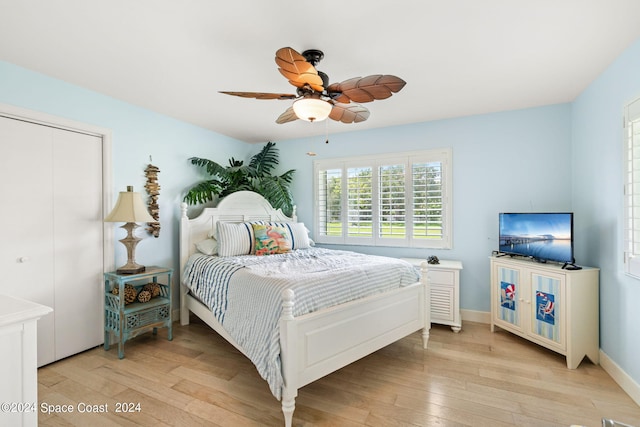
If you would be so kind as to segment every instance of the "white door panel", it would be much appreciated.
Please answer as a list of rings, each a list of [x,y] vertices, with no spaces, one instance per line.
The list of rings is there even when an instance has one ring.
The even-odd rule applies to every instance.
[[[52,178],[52,128],[0,117],[0,197],[3,202],[3,207],[0,211],[0,269],[5,275],[6,280],[0,281],[0,292],[7,295],[19,297],[54,308],[53,274],[54,270],[53,243],[53,206],[51,202],[53,185]],[[54,313],[50,313],[38,320],[38,364],[51,363],[54,359]]]
[[[55,261],[55,308],[57,313],[56,320],[56,360],[101,344],[103,339],[102,319],[103,257],[102,192],[95,189],[102,189],[102,138],[71,132],[61,131],[54,136],[53,163],[54,196],[53,201],[55,216],[54,221]]]

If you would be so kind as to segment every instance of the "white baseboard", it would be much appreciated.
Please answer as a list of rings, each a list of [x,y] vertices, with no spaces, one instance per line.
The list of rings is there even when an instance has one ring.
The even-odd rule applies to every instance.
[[[469,310],[461,310],[461,317],[463,321],[468,321],[480,323],[491,324],[491,312],[485,312]]]
[[[640,385],[637,383],[625,372],[610,358],[601,349],[599,353],[600,360],[600,364],[603,368],[613,379],[631,398],[634,402],[640,406]]]

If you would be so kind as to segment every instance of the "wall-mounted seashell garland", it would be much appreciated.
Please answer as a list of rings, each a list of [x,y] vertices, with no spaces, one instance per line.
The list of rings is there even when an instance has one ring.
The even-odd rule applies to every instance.
[[[160,228],[158,199],[160,190],[160,186],[157,180],[157,175],[160,171],[159,168],[151,164],[149,164],[145,170],[147,181],[145,185],[146,190],[149,195],[149,199],[148,203],[149,207],[149,214],[157,221],[148,223],[147,231],[155,237],[159,237]]]

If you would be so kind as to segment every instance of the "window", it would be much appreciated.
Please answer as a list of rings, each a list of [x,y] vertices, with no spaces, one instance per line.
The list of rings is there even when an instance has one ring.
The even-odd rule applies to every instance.
[[[315,212],[315,239],[320,243],[435,248],[451,248],[452,237],[451,233],[452,213],[451,191],[452,173],[450,149],[335,159],[319,160],[314,162]]]
[[[624,254],[625,272],[640,279],[640,98],[627,106],[625,110],[625,137],[624,141],[625,165],[625,216],[624,239],[625,249]]]

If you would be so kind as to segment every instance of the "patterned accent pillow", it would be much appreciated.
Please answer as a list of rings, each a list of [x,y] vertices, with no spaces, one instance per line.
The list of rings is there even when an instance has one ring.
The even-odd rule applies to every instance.
[[[255,238],[255,255],[258,256],[266,255],[287,253],[291,251],[292,245],[287,228],[272,225],[252,224],[252,226]]]
[[[291,250],[310,248],[313,244],[309,238],[309,230],[305,227],[304,223],[282,222],[253,221],[252,224],[268,225],[281,227],[288,230],[291,242]]]

